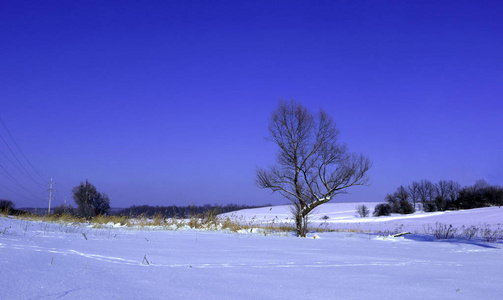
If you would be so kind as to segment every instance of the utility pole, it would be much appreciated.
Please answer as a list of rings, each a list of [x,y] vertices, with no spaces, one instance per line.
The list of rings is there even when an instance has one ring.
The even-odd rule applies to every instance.
[[[49,201],[48,214],[50,214],[51,205],[51,201],[52,189],[53,180],[52,177],[50,182],[49,197]]]

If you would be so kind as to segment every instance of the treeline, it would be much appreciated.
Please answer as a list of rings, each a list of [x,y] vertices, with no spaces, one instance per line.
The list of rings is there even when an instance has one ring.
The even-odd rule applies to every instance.
[[[495,185],[493,187],[483,180],[479,180],[472,186],[463,187],[458,183],[451,180],[442,180],[437,183],[433,183],[427,180],[423,180],[418,182],[414,182],[407,186],[400,186],[394,193],[386,195],[385,199],[387,203],[377,205],[374,212],[374,216],[387,215],[391,213],[409,214],[415,212],[416,209],[421,209],[426,212],[430,212],[452,210],[468,209],[492,206],[503,206],[503,187]]]
[[[245,209],[258,208],[260,207],[271,206],[270,204],[255,206],[233,204],[221,205],[211,205],[207,204],[202,206],[191,205],[187,206],[178,206],[174,205],[170,206],[151,206],[147,205],[137,206],[134,205],[130,207],[115,212],[112,214],[134,217],[142,216],[151,217],[157,215],[161,215],[166,218],[188,218],[199,215],[204,215],[208,213],[219,214]]]
[[[0,199],[0,213],[3,213],[9,215],[19,215],[23,213],[23,211],[21,210],[15,209],[15,206],[13,202],[9,200]]]

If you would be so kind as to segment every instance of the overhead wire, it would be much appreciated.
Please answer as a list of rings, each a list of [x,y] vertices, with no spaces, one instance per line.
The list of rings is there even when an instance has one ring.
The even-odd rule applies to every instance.
[[[8,144],[6,140],[4,138],[0,132],[0,137],[4,142],[7,147],[16,160],[25,172],[26,175],[36,184],[43,189],[44,187],[38,182],[34,179],[32,175],[28,172],[24,166],[19,160]]]
[[[30,200],[31,201],[36,199],[29,198],[24,195],[21,194],[15,191],[4,185],[0,183],[0,186],[4,187],[4,188],[13,193],[27,200]]]
[[[0,164],[0,168],[4,171],[1,173],[3,175],[10,180],[15,183],[24,190],[29,193],[33,196],[37,198],[41,196],[36,195],[36,194],[29,190],[24,186],[17,180],[16,181],[15,177],[10,174],[10,172],[1,165]],[[4,172],[9,176],[6,176],[3,172]],[[8,189],[11,191],[13,190]],[[2,186],[6,187],[3,185],[2,185]]]
[[[37,170],[26,156],[19,146],[8,128],[0,116],[0,121],[8,134],[15,145],[21,154],[23,156],[30,166],[43,182],[46,183],[47,181],[47,180],[43,178]]]
[[[12,186],[10,187],[0,183],[0,186],[13,193],[28,200],[34,200],[31,197],[39,200],[40,201],[44,201],[42,195],[46,189],[40,182],[33,177],[17,156],[13,150],[4,136],[0,132],[0,137],[4,143],[6,147],[10,152],[14,158],[16,162],[14,162],[0,147],[0,152],[12,165],[19,173],[24,175],[28,177],[32,181],[41,189],[39,195],[28,188],[23,184],[5,167],[0,164],[0,174],[1,174],[12,183],[14,183],[14,186],[22,189],[23,193],[27,193],[32,196],[28,197],[19,192],[14,190]],[[33,170],[40,178],[45,184],[47,182],[34,167],[32,163],[28,159],[17,143],[12,135],[6,125],[0,117],[0,122],[3,126],[18,150]]]

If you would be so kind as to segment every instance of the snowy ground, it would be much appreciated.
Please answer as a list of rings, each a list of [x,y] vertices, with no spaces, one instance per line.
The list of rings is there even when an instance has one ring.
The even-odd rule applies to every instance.
[[[499,244],[476,241],[452,240],[440,241],[421,235],[409,235],[404,238],[393,238],[371,234],[334,232],[318,233],[319,238],[298,238],[288,236],[188,230],[171,231],[119,228],[94,229],[84,225],[51,224],[0,217],[0,299],[501,299],[503,288],[501,284],[503,265],[503,251]],[[447,213],[429,217],[418,215],[398,221],[412,225],[416,222],[437,221],[443,216],[464,224],[484,220],[496,225],[502,219],[501,208],[462,211],[458,215]],[[328,215],[331,223],[352,224],[354,218],[344,218],[342,203],[339,210],[333,204],[318,212],[321,216]],[[396,220],[381,221],[368,218],[368,224],[393,224]],[[273,220],[281,207],[261,209],[263,214],[274,212]],[[250,217],[260,211],[241,213]],[[498,222],[489,219],[499,215]]]

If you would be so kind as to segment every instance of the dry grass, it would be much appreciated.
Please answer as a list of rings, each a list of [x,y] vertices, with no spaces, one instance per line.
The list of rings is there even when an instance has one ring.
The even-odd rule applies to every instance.
[[[163,215],[159,213],[158,213],[154,215],[152,219],[152,225],[155,226],[163,226],[165,223],[165,219]]]
[[[144,215],[138,217],[114,216],[104,216],[100,215],[88,220],[68,214],[60,214],[40,215],[27,213],[16,217],[27,220],[62,223],[85,223],[90,224],[95,228],[101,228],[111,224],[125,226],[133,228],[140,228],[160,230],[178,230],[184,228],[188,228],[200,230],[227,230],[233,232],[247,231],[248,232],[259,232],[265,235],[291,232],[295,231],[295,226],[291,223],[274,220],[271,222],[261,222],[254,218],[247,220],[233,216],[223,218],[219,218],[216,211],[210,211],[203,215],[195,215],[188,219],[166,218],[161,214],[157,214],[151,218]],[[336,230],[319,227],[317,228],[311,228],[310,231],[323,232]]]
[[[243,225],[239,220],[230,218],[231,217],[227,217],[223,219],[218,220],[223,230],[224,229],[229,230],[233,232],[237,232],[244,229],[250,229],[251,227],[246,224]]]
[[[122,226],[131,226],[130,219],[124,216],[114,216],[116,215],[109,216],[105,216],[100,215],[96,216],[90,220],[90,223],[94,224],[98,226],[108,224],[119,224]]]
[[[57,222],[78,223],[84,223],[86,220],[82,218],[77,217],[70,214],[59,214],[39,215],[26,212],[16,217],[25,220],[35,221],[50,222]]]

